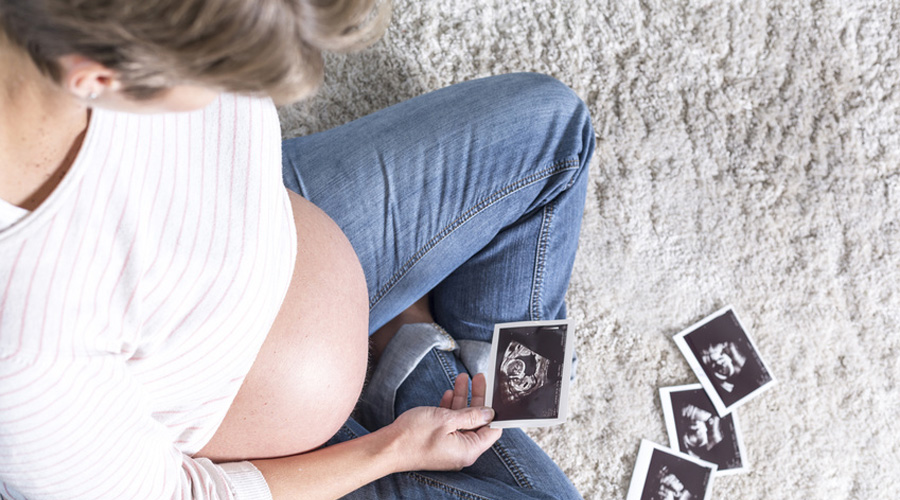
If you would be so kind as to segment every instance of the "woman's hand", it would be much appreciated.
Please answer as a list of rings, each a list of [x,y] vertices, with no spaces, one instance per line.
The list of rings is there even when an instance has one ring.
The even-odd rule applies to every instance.
[[[494,411],[483,406],[486,388],[486,382],[483,373],[473,377],[471,406],[467,405],[468,393],[468,374],[460,374],[456,379],[454,389],[445,392],[438,407],[419,407],[406,411],[382,431],[393,434],[393,440],[397,471],[420,470],[457,470],[473,464],[480,455],[499,439],[502,433],[501,429],[492,429],[486,426],[493,419]]]
[[[484,375],[476,375],[473,380],[472,407],[467,406],[468,376],[463,374],[456,379],[454,390],[447,390],[438,407],[418,407],[405,412],[393,423],[373,433],[303,454],[264,460],[253,460],[253,464],[262,472],[275,499],[307,498],[312,499],[333,499],[347,494],[366,484],[392,473],[413,470],[457,470],[472,463],[500,437],[502,431],[485,426],[493,417],[493,411],[483,407],[486,388]]]

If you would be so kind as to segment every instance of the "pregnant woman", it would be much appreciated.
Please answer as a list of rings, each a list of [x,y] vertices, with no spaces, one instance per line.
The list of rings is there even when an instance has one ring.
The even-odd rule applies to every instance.
[[[567,87],[548,77],[523,73],[472,81],[427,94],[327,132],[282,142],[275,106],[313,93],[322,78],[322,50],[352,50],[376,39],[388,22],[388,8],[364,0],[0,0],[0,452],[0,496],[11,499],[320,498],[580,498],[564,474],[523,432],[488,428],[493,412],[484,406],[484,358],[495,322],[560,318],[576,247],[594,136],[584,104]],[[364,388],[371,339],[379,358]]]

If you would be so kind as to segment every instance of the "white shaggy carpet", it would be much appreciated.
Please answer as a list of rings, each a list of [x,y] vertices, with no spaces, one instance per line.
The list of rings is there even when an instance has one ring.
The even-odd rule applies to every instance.
[[[598,138],[580,250],[569,296],[570,315],[578,324],[579,379],[573,390],[569,423],[532,433],[565,470],[586,498],[624,498],[641,437],[667,444],[657,388],[695,380],[670,336],[727,303],[734,305],[780,383],[738,410],[751,465],[749,473],[715,479],[713,498],[766,499],[893,499],[900,476],[900,363],[900,7],[892,0],[691,0],[396,0],[392,26],[382,41],[362,54],[329,57],[326,85],[315,99],[281,110],[285,137],[326,129],[426,91],[481,76],[517,71],[537,71],[552,75],[571,86],[590,106]]]

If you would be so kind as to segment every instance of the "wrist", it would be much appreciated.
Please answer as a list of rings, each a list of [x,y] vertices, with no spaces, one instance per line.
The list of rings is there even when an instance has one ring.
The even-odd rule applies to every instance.
[[[368,435],[370,439],[370,450],[373,459],[379,463],[384,464],[385,468],[385,475],[398,472],[404,472],[412,469],[408,468],[410,448],[403,444],[403,435],[402,430],[398,429],[396,425],[392,423]]]

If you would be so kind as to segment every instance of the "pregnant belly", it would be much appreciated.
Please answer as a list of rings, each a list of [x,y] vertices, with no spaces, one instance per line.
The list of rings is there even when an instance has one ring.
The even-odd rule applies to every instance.
[[[361,391],[368,357],[368,302],[364,275],[355,253],[343,233],[326,214],[294,193],[290,193],[298,235],[298,255],[291,284],[277,318],[225,419],[212,439],[197,455],[217,460],[237,460],[283,456],[305,452],[316,448],[331,438],[349,416]]]

